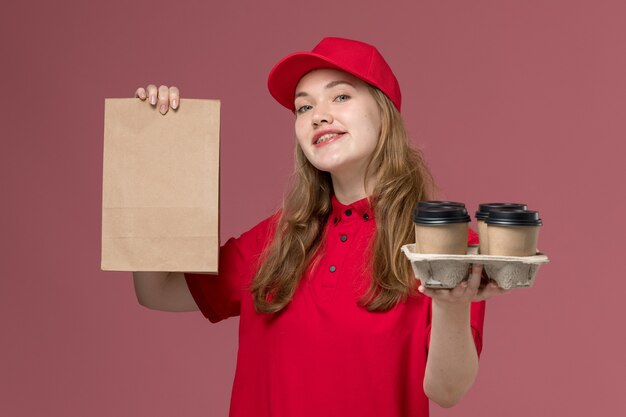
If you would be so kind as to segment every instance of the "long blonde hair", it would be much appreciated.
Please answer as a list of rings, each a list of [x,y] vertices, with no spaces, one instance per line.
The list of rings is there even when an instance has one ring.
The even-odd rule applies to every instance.
[[[365,180],[373,173],[377,179],[370,201],[373,207],[377,228],[371,247],[370,267],[372,272],[370,287],[358,303],[370,311],[383,311],[391,308],[412,293],[415,281],[409,264],[400,251],[402,245],[414,242],[413,225],[411,221],[411,213],[417,201],[430,199],[434,188],[433,179],[419,151],[410,147],[401,115],[387,96],[378,89],[367,85],[381,112],[381,128],[378,143],[367,166]],[[273,240],[262,256],[263,260],[253,280],[251,287],[257,312],[272,313],[282,310],[292,299],[301,278],[317,252],[323,239],[324,228],[331,212],[332,181],[329,173],[318,170],[306,158],[300,146],[296,143],[294,181],[284,201]]]

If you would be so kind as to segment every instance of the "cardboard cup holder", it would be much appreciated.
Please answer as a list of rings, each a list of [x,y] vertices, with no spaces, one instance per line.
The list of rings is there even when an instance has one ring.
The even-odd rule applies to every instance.
[[[533,256],[518,257],[514,256],[494,256],[478,254],[478,245],[470,245],[466,255],[424,254],[413,252],[414,244],[403,245],[402,250],[411,263],[416,278],[421,280],[424,285],[429,288],[454,288],[462,281],[468,278],[470,264],[475,263],[484,264],[484,269],[488,277],[494,280],[502,289],[525,288],[532,287],[538,270],[540,266],[549,262],[548,257],[540,252]]]

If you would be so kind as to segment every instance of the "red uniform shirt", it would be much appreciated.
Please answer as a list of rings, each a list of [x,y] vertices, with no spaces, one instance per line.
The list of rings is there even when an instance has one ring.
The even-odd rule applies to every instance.
[[[267,219],[237,239],[230,239],[220,250],[220,275],[185,274],[189,288],[201,311],[213,323],[239,314],[239,347],[236,372],[231,401],[230,417],[265,417],[428,416],[428,400],[422,388],[428,349],[431,309],[430,298],[420,295],[414,296],[384,312],[369,312],[356,304],[369,284],[367,248],[377,226],[367,198],[346,206],[332,198],[333,211],[326,226],[326,238],[322,245],[317,265],[305,273],[292,300],[281,312],[274,314],[260,314],[255,312],[249,285],[258,266],[259,256],[274,234],[275,218]],[[480,354],[485,303],[472,303],[471,325],[477,349]],[[477,238],[472,232],[470,243]]]

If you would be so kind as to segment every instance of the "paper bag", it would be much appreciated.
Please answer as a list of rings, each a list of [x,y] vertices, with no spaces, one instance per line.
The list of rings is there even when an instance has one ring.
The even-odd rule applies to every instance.
[[[219,135],[220,101],[214,100],[182,99],[176,112],[170,109],[166,115],[161,114],[146,102],[134,99],[105,99],[102,228],[102,270],[126,271],[164,271],[217,272],[219,244]]]

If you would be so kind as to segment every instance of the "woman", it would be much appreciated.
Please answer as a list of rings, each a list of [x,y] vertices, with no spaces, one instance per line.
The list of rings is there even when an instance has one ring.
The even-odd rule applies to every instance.
[[[133,273],[139,302],[150,308],[173,311],[201,310],[212,323],[233,316],[241,316],[238,361],[231,402],[231,416],[428,416],[428,398],[447,408],[457,403],[471,386],[477,374],[484,313],[484,299],[505,292],[493,284],[480,287],[482,266],[476,265],[468,281],[451,290],[432,290],[416,285],[409,264],[400,251],[401,245],[412,242],[411,212],[417,201],[431,198],[432,179],[419,154],[410,149],[400,114],[401,93],[395,76],[379,52],[371,45],[346,39],[326,38],[311,51],[293,54],[280,61],[269,74],[268,87],[275,100],[295,113],[296,157],[296,179],[281,211],[220,248],[220,276],[186,273]],[[136,96],[157,105],[162,113],[178,108],[179,96],[176,88],[138,88]]]

